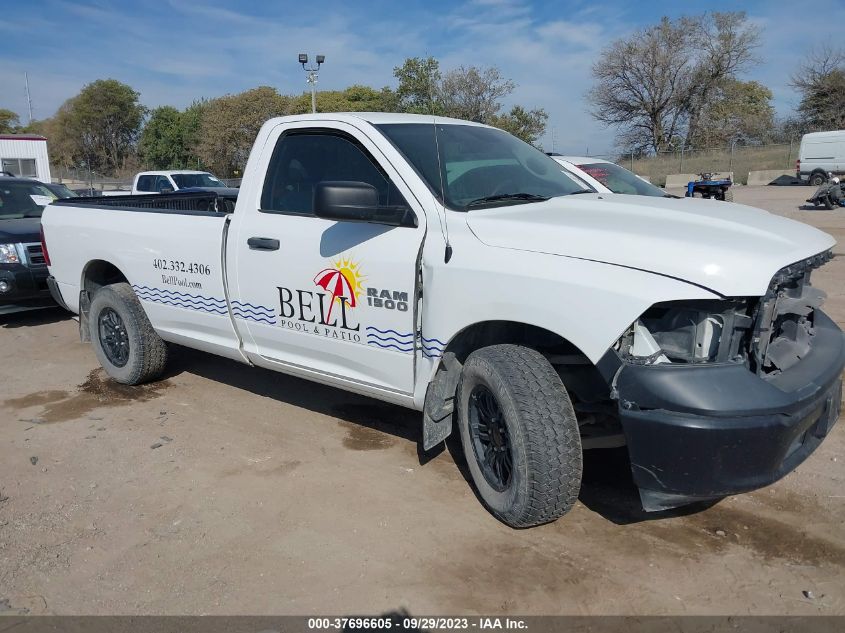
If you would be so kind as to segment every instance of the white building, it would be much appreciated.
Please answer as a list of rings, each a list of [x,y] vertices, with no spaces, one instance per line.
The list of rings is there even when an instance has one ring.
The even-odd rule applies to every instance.
[[[42,136],[29,134],[0,134],[0,171],[8,172],[16,176],[35,178],[43,182],[51,183],[51,177],[46,138]]]

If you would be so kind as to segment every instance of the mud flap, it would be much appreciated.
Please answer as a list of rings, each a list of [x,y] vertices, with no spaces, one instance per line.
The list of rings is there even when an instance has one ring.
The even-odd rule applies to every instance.
[[[79,296],[79,333],[81,342],[90,342],[90,332],[88,324],[90,308],[90,296],[87,290],[81,290]]]
[[[428,387],[423,414],[423,450],[428,451],[447,439],[452,431],[452,421],[454,412],[456,389],[460,377],[462,366],[453,353],[447,351],[442,357],[440,367]]]

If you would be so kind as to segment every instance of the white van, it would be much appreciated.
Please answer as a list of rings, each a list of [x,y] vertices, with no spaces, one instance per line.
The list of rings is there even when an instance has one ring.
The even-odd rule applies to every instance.
[[[799,151],[799,155],[796,165],[796,177],[816,187],[826,181],[828,172],[842,175],[845,171],[845,130],[806,133],[802,138]]]

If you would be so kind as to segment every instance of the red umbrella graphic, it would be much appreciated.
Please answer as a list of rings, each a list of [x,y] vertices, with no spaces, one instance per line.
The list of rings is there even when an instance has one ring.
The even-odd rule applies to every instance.
[[[340,270],[334,269],[324,269],[315,276],[314,283],[324,289],[331,294],[331,298],[330,305],[326,321],[330,321],[332,309],[336,299],[341,298],[347,300],[350,307],[356,307],[356,300],[353,287],[349,280]]]

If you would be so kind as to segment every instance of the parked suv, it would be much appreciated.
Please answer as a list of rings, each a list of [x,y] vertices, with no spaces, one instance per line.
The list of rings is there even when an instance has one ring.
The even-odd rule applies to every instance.
[[[40,232],[40,219],[44,207],[56,198],[44,184],[28,178],[0,177],[0,314],[54,306],[47,284],[48,271],[42,250]]]

